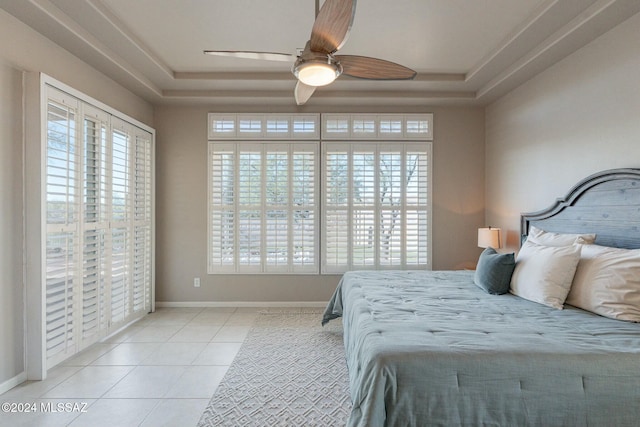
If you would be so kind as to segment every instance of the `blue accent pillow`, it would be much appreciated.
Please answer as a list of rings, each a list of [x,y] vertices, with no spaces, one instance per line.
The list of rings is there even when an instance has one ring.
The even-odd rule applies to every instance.
[[[493,248],[489,247],[482,252],[479,258],[474,277],[474,283],[488,293],[498,295],[507,293],[509,291],[511,278],[515,267],[515,257],[513,253],[503,254],[499,254]]]

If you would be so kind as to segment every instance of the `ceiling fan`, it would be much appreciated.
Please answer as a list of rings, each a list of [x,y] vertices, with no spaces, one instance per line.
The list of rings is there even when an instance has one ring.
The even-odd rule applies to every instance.
[[[351,55],[334,55],[344,45],[351,29],[355,13],[356,0],[327,0],[316,14],[316,18],[312,29],[310,39],[306,44],[304,49],[297,55],[271,52],[205,50],[204,54],[252,59],[293,62],[292,72],[298,80],[294,93],[296,104],[303,105],[311,96],[317,87],[330,84],[341,74],[362,79],[375,80],[409,80],[415,78],[415,71],[401,65],[388,61],[370,57]],[[316,10],[318,10],[318,0],[316,0]]]

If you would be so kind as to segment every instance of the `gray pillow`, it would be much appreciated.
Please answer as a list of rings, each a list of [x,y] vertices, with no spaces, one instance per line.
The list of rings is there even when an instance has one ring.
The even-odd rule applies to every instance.
[[[482,252],[479,258],[474,277],[474,283],[488,293],[498,295],[507,293],[509,291],[511,278],[515,267],[515,257],[513,253],[503,254],[499,254],[493,248],[489,247]]]

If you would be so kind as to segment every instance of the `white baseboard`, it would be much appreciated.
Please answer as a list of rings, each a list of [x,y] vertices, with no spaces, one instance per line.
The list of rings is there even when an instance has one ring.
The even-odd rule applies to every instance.
[[[11,378],[0,384],[0,394],[2,394],[15,387],[23,382],[27,380],[27,375],[25,371],[23,371],[23,372],[19,374],[12,378]]]
[[[222,302],[220,301],[189,301],[179,302],[161,301],[163,302],[156,301],[156,307],[159,308],[194,307],[256,307],[275,308],[280,307],[284,308],[295,307],[326,307],[329,301],[306,301],[302,302],[280,301],[272,302],[274,301],[265,302],[243,301]]]

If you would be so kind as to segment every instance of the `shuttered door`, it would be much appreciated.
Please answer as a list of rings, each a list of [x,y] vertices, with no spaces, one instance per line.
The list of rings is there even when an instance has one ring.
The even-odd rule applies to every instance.
[[[46,225],[46,254],[44,258],[45,286],[45,336],[46,367],[50,368],[151,309],[152,282],[153,190],[153,135],[98,108],[87,104],[66,93],[47,86],[47,120],[45,192],[44,218]]]
[[[131,184],[130,168],[132,137],[130,128],[125,122],[114,120],[112,124],[111,177],[112,186],[111,197],[112,219],[111,237],[112,241],[111,250],[112,269],[111,296],[111,323],[118,324],[124,322],[131,310],[130,304],[131,288],[131,231],[129,227],[131,216],[131,199],[129,195]]]
[[[45,270],[46,278],[46,344],[47,364],[52,365],[74,353],[78,333],[73,321],[74,312],[78,309],[78,301],[74,301],[74,288],[80,280],[76,265],[79,244],[78,233],[79,198],[77,183],[79,168],[78,138],[77,123],[78,101],[58,91],[51,91],[47,105],[46,178],[46,266]]]
[[[107,201],[108,180],[107,149],[109,118],[108,114],[98,109],[86,106],[82,109],[84,114],[83,127],[84,132],[83,181],[83,222],[82,298],[82,348],[96,341],[105,335],[108,324],[108,316],[106,312],[106,302],[109,279],[106,273],[109,269],[108,258],[109,239],[106,232],[109,226],[109,205]]]
[[[133,187],[132,192],[133,214],[133,255],[132,284],[133,290],[132,301],[134,313],[146,312],[150,309],[151,297],[151,282],[152,220],[152,155],[151,134],[135,128],[135,140],[133,166]]]

